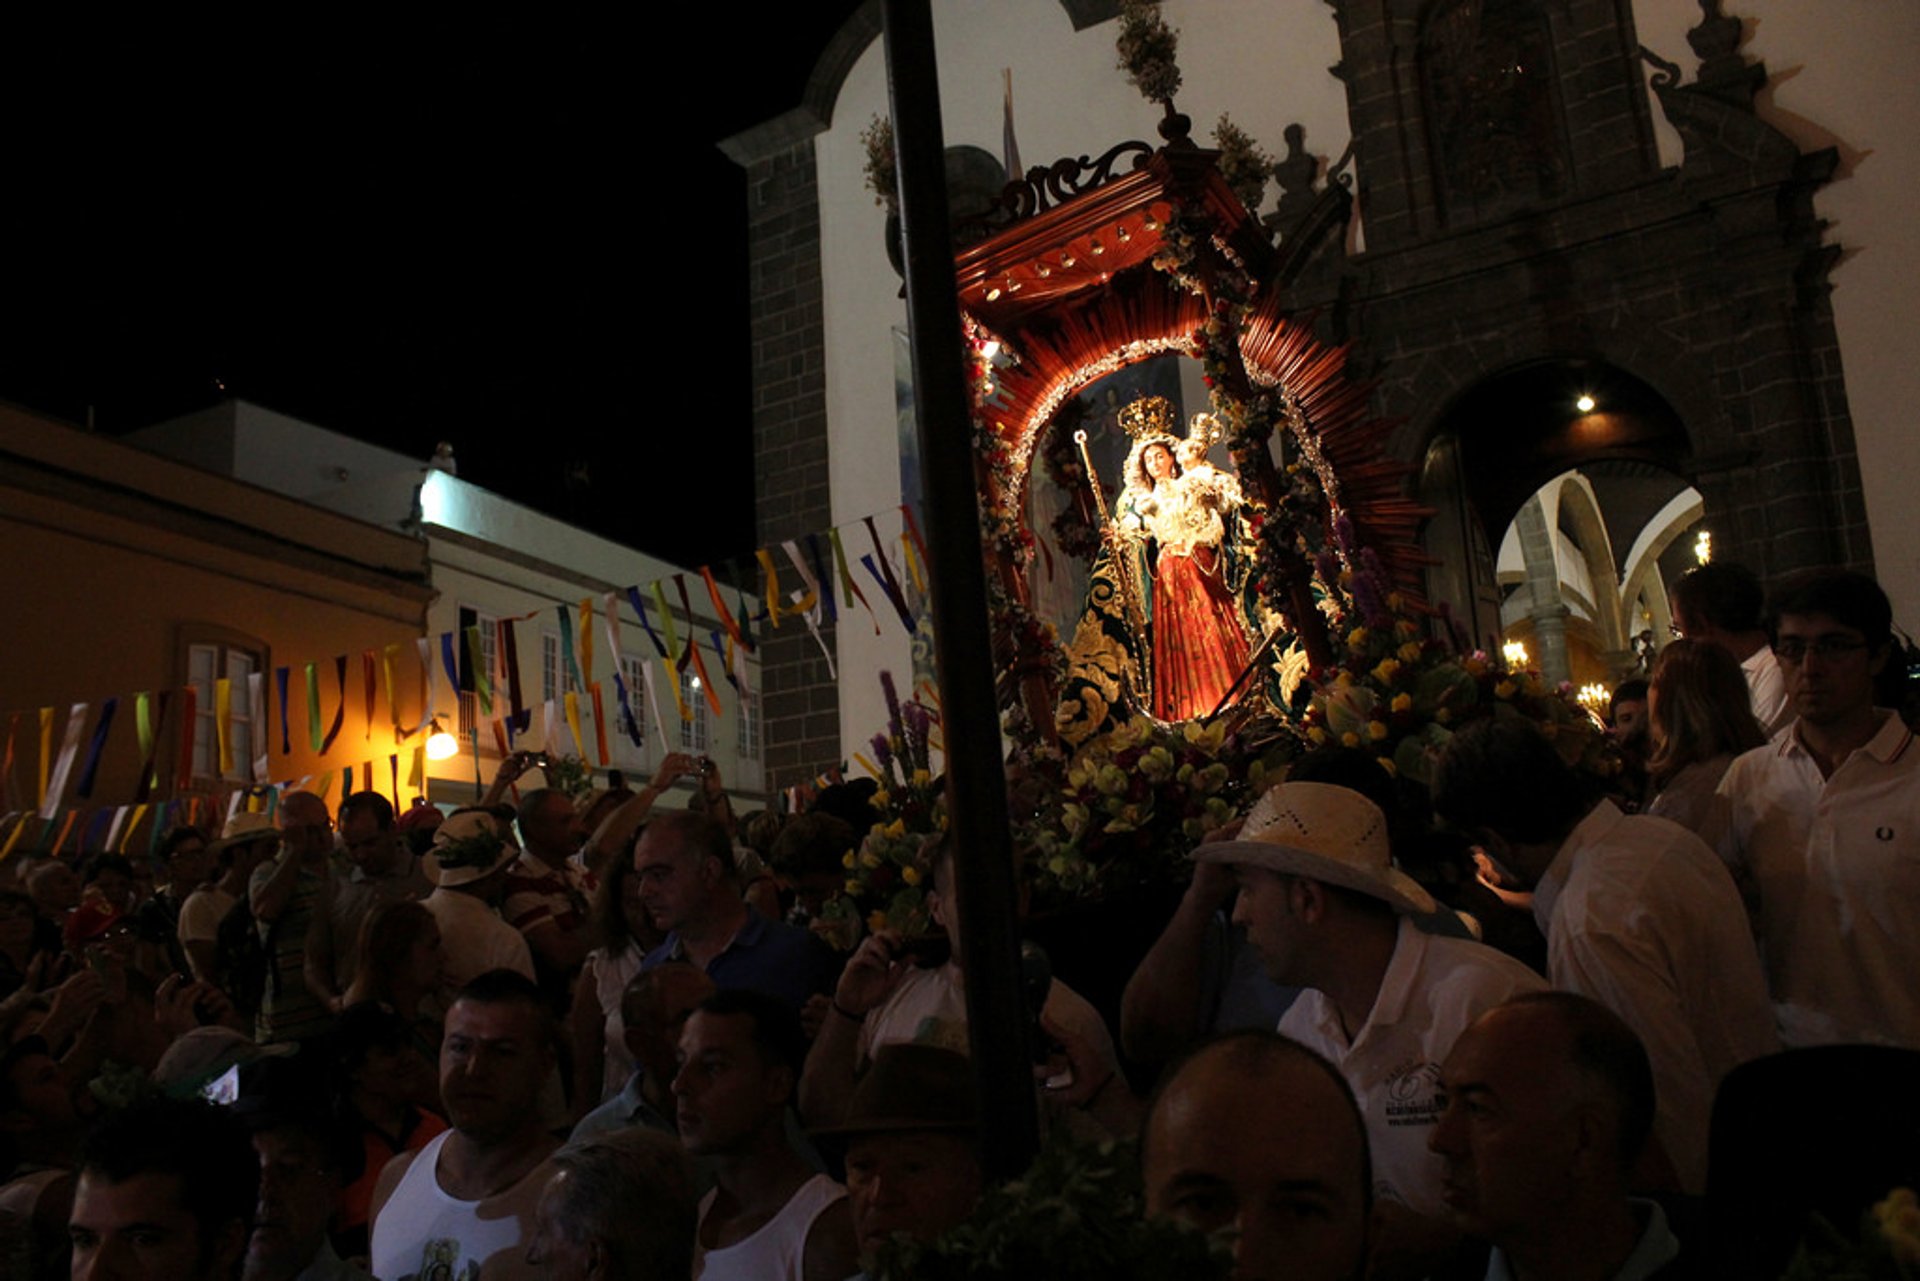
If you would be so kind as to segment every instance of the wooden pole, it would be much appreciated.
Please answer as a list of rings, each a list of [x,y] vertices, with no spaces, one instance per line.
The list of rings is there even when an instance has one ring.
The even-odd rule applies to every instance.
[[[971,420],[948,212],[933,30],[928,0],[883,0],[883,26],[902,228],[915,411],[925,489],[937,670],[945,727],[947,795],[962,943],[970,1041],[982,1121],[979,1137],[983,1167],[989,1181],[1014,1177],[1029,1167],[1038,1147],[1038,1116],[1019,964],[1014,876],[993,665]]]

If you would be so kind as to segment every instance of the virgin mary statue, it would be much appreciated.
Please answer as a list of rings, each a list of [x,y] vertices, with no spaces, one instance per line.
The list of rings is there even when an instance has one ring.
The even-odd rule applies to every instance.
[[[1153,396],[1130,404],[1119,417],[1135,441],[1125,463],[1123,486],[1093,568],[1087,608],[1069,651],[1070,673],[1060,718],[1063,737],[1081,720],[1106,720],[1123,686],[1159,720],[1178,721],[1207,716],[1227,698],[1249,662],[1249,635],[1239,604],[1246,569],[1237,547],[1243,501],[1237,481],[1206,462],[1206,452],[1220,430],[1210,415],[1197,415],[1186,440],[1175,438],[1172,405]]]

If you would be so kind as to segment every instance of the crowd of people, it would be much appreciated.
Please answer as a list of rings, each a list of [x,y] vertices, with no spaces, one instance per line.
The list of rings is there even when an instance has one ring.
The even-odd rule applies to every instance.
[[[863,827],[861,792],[830,788],[811,813],[739,824],[711,763],[669,754],[650,783],[581,797],[517,785],[536,758],[513,754],[474,806],[397,812],[379,793],[263,795],[212,832],[168,831],[147,860],[15,856],[0,864],[0,1262],[6,1276],[283,1281],[706,1278],[711,1281],[876,1277],[891,1240],[931,1241],[967,1220],[987,1189],[967,1025],[966,958],[949,837],[923,851],[934,936],[875,930],[841,955],[813,928]],[[1716,564],[1675,586],[1676,639],[1614,713],[1634,767],[1598,788],[1530,721],[1492,717],[1461,727],[1420,795],[1354,750],[1318,751],[1192,851],[1193,880],[1108,1017],[1064,981],[1040,979],[1035,1094],[1050,1134],[1136,1140],[1143,1215],[1213,1235],[1237,1278],[1631,1278],[1717,1274],[1701,1201],[1717,1176],[1714,1099],[1729,1075],[1798,1047],[1865,1043],[1920,1057],[1920,754],[1902,717],[1877,704],[1898,654],[1885,595],[1862,575],[1823,572],[1785,585],[1765,611],[1753,576]]]

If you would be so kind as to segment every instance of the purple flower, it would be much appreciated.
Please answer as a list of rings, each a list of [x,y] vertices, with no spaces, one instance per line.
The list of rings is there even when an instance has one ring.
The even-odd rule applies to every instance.
[[[901,709],[891,672],[884,670],[880,672],[879,677],[888,711],[890,729],[897,735],[901,732]]]
[[[883,769],[891,766],[893,754],[889,737],[882,733],[876,733],[871,741],[877,760]]]
[[[1358,542],[1355,530],[1349,515],[1344,510],[1336,513],[1332,526],[1334,540],[1340,551],[1350,558]]]

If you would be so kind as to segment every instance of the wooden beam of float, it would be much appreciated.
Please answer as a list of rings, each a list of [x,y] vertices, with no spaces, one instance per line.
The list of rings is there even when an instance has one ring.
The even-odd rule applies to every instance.
[[[931,599],[945,736],[949,835],[955,844],[954,873],[961,918],[969,1033],[982,1124],[978,1133],[983,1167],[990,1182],[1014,1177],[1029,1167],[1038,1148],[1038,1118],[1019,968],[1015,887],[993,661],[960,314],[955,291],[932,25],[927,0],[886,0],[882,12],[902,226],[916,425],[922,460],[932,574]]]

